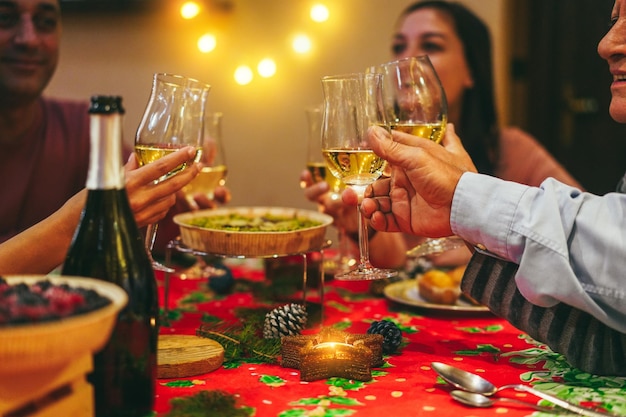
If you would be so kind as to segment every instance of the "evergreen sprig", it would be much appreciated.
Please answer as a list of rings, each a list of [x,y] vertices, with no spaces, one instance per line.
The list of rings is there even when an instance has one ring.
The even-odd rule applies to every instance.
[[[204,323],[195,333],[201,337],[209,338],[218,342],[223,346],[225,361],[231,361],[243,359],[248,360],[252,359],[261,363],[276,363],[280,353],[281,343],[280,339],[264,339],[258,328],[258,322],[252,321],[253,322],[241,324],[234,324],[225,322],[215,323]]]
[[[172,399],[171,402],[172,408],[165,417],[249,417],[253,415],[253,410],[249,407],[238,407],[235,396],[225,392],[217,390],[211,391],[202,391],[192,396]]]

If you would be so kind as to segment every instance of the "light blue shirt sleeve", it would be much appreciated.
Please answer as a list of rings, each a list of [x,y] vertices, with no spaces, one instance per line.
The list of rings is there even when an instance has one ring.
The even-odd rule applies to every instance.
[[[520,264],[515,280],[520,293],[532,303],[549,308],[560,301],[587,312],[611,327],[626,332],[626,238],[626,194],[611,193],[600,197],[563,184],[553,179],[547,179],[538,187],[531,187],[480,174],[465,173],[457,186],[452,204],[451,221],[452,229],[455,234],[495,255]]]

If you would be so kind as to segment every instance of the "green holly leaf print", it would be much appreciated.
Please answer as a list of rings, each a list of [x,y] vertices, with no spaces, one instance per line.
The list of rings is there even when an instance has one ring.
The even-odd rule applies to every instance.
[[[456,329],[462,331],[463,331],[467,333],[495,333],[500,331],[504,328],[503,327],[502,325],[488,325],[490,326],[478,327],[461,327]]]
[[[188,387],[192,387],[195,385],[192,381],[186,380],[174,380],[176,381],[171,381],[164,383],[161,384],[161,385],[169,387],[184,388]]]
[[[318,407],[312,410],[300,409],[293,409],[284,411],[278,414],[278,417],[307,417],[311,416],[322,417],[338,417],[349,416],[353,415],[357,411],[346,409],[327,409],[322,407]]]
[[[333,324],[331,327],[335,329],[344,331],[345,330],[352,326],[353,323],[350,321],[343,321]]]
[[[335,301],[330,301],[327,303],[327,307],[332,307],[342,312],[347,313],[351,312],[351,309],[348,307],[342,304]]]
[[[183,314],[183,310],[179,309],[172,309],[168,310],[166,314],[164,309],[161,307],[159,317],[160,321],[159,325],[162,327],[170,327],[172,322],[180,319]]]
[[[277,376],[263,375],[259,378],[259,381],[269,386],[274,387],[279,387],[285,385],[285,380]]]
[[[232,360],[224,361],[222,365],[224,369],[235,369],[242,365],[242,361],[238,359],[234,360]]]
[[[327,384],[333,386],[342,388],[345,390],[358,390],[365,387],[365,383],[360,381],[351,380],[343,378],[336,377],[332,377],[327,380]]]
[[[303,398],[289,403],[290,405],[299,406],[313,406],[311,405],[320,406],[338,405],[349,406],[360,406],[364,405],[364,404],[355,399],[347,397],[341,396],[321,396],[314,398]]]
[[[211,300],[212,299],[205,294],[205,293],[197,291],[191,293],[184,297],[181,301],[182,304],[190,304],[206,302]]]
[[[456,351],[456,354],[460,355],[469,356],[477,356],[486,353],[495,355],[500,353],[500,349],[490,344],[478,344],[475,350],[464,350]]]
[[[222,365],[224,369],[234,369],[239,367],[244,364],[261,364],[268,363],[264,361],[256,358],[240,358],[242,357],[234,359],[225,361]]]

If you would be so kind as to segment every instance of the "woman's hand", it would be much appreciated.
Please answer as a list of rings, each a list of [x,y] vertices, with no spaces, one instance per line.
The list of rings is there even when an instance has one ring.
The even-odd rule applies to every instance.
[[[357,218],[355,208],[347,205],[342,202],[341,195],[338,193],[331,192],[328,183],[324,181],[314,183],[308,169],[301,172],[300,180],[300,184],[304,191],[305,197],[310,201],[318,204],[318,210],[323,213],[330,215],[334,220],[334,225],[339,228],[344,228],[348,233],[357,231]]]
[[[214,191],[213,198],[209,197],[206,193],[197,193],[190,197],[179,191],[178,199],[175,211],[178,213],[203,209],[212,209],[217,207],[221,204],[225,204],[229,202],[231,198],[231,193],[229,189],[223,186],[218,186]]]
[[[137,225],[141,227],[159,222],[177,202],[177,193],[197,175],[200,168],[199,164],[193,163],[196,153],[195,147],[186,147],[153,162],[140,167],[134,154],[130,156],[125,166],[126,176],[126,188]],[[162,181],[155,182],[160,178],[184,163],[188,164],[185,169]]]

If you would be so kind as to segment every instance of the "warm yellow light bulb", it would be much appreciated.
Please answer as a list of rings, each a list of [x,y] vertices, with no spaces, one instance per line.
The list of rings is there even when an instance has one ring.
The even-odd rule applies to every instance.
[[[193,1],[189,1],[187,2],[186,2],[181,6],[180,11],[181,16],[185,19],[191,19],[195,17],[199,14],[200,10],[200,8],[199,4]]]
[[[253,77],[253,73],[249,66],[243,65],[241,65],[236,69],[234,74],[234,78],[237,83],[241,85],[246,85],[250,83],[252,81]]]
[[[303,54],[309,52],[311,48],[311,42],[309,38],[305,35],[299,35],[294,38],[292,45],[292,47],[295,52]]]
[[[311,8],[310,12],[310,16],[313,21],[318,22],[324,22],[328,20],[329,16],[329,11],[327,7],[325,5],[321,4],[316,4]]]
[[[208,53],[214,50],[216,46],[217,42],[216,38],[214,35],[207,33],[199,38],[197,44],[199,50],[204,53]]]
[[[257,69],[258,73],[263,77],[268,78],[273,76],[276,72],[276,63],[270,58],[266,58],[262,60],[258,63]]]

